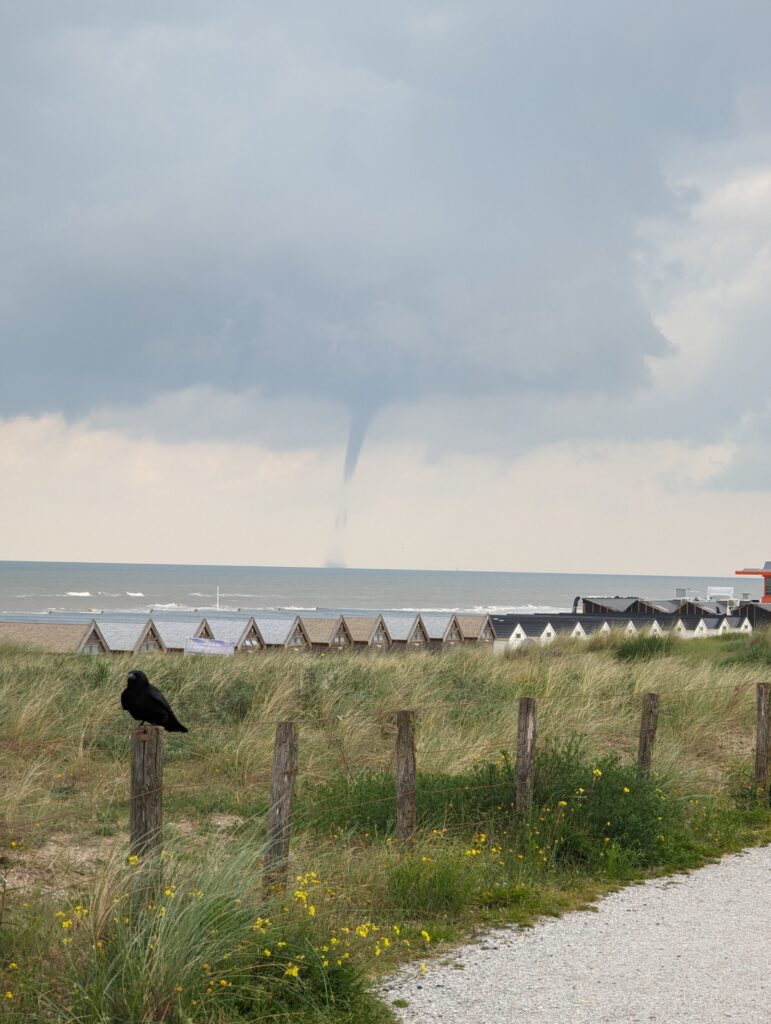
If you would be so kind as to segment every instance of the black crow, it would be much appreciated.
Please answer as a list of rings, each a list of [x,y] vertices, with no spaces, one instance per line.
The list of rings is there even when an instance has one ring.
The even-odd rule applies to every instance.
[[[185,733],[189,731],[178,721],[165,697],[155,686],[151,685],[144,672],[140,670],[133,670],[128,673],[126,689],[121,694],[121,706],[138,721],[164,727],[166,731]]]

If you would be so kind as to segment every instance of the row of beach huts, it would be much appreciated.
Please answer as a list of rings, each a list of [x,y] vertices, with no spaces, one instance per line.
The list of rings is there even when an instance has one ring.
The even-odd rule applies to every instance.
[[[580,640],[617,631],[627,635],[678,636],[684,639],[750,632],[758,626],[771,625],[771,605],[754,602],[739,604],[687,600],[653,601],[636,598],[578,598],[573,612],[488,614],[443,612],[275,615],[236,613],[172,618],[165,614],[99,613],[93,618],[52,614],[29,617],[9,616],[0,619],[0,643],[36,648],[56,653],[109,654],[171,652],[194,654],[233,654],[275,651],[328,653],[346,650],[367,650],[379,653],[404,650],[447,650],[466,645],[484,646],[498,652],[534,645],[547,645],[561,637]]]

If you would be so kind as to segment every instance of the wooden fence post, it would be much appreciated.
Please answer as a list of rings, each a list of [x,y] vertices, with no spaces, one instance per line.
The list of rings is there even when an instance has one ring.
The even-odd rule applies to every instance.
[[[408,840],[415,834],[417,821],[416,796],[416,771],[414,711],[402,710],[397,713],[396,769],[396,795],[397,833],[400,840]]]
[[[769,693],[771,689],[771,685],[764,683],[758,683],[756,691],[757,723],[756,728],[755,773],[754,781],[756,789],[765,790],[768,785],[769,777]]]
[[[519,703],[516,775],[515,812],[518,819],[524,818],[529,810],[532,796],[534,753],[536,734],[536,699],[531,697],[521,697]]]
[[[143,857],[160,850],[162,843],[163,736],[163,730],[159,727],[145,725],[137,728],[132,732],[131,755],[130,838],[130,854]]]
[[[275,739],[271,786],[267,825],[266,848],[264,858],[264,887],[267,895],[278,888],[285,889],[291,833],[291,820],[298,752],[298,737],[296,725],[291,722],[280,722],[277,727]]]
[[[660,701],[660,695],[656,693],[648,693],[644,695],[638,750],[637,766],[639,771],[649,774],[651,767],[653,749],[655,742]]]

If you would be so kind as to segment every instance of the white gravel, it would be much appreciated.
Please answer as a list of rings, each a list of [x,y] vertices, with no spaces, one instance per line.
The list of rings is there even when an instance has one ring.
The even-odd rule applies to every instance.
[[[453,950],[443,960],[428,961],[425,975],[412,966],[386,982],[381,990],[387,1001],[406,999],[408,1007],[394,1009],[401,1021],[424,1024],[625,1024],[660,1022],[667,1024],[709,1024],[732,1021],[754,1024],[771,1022],[771,846],[727,857],[690,875],[677,875],[632,886],[599,901],[596,912],[577,912],[524,929],[513,927],[489,932],[478,943]]]

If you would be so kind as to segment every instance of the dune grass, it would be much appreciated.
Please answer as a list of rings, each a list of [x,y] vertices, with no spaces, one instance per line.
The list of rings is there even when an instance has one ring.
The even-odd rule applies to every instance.
[[[651,874],[691,867],[724,851],[771,839],[769,806],[751,790],[755,683],[769,676],[770,637],[759,633],[698,641],[655,643],[618,637],[586,644],[571,642],[502,657],[467,649],[440,655],[301,657],[259,655],[225,659],[147,655],[112,659],[57,656],[0,647],[0,788],[0,869],[8,889],[0,901],[0,1014],[73,1021],[387,1020],[388,1012],[367,990],[366,979],[407,959],[418,965],[439,946],[488,923],[533,921],[537,915],[578,907],[618,884]],[[128,669],[139,666],[162,688],[191,732],[165,737],[164,858],[157,865],[126,862],[127,789],[130,722],[117,701]],[[260,868],[275,724],[288,718],[300,725],[300,753],[288,893],[265,900]],[[396,841],[393,778],[396,710],[407,707],[417,710],[418,834],[407,846]],[[518,697],[538,698],[538,758],[532,815],[518,826],[512,816]],[[641,779],[634,767],[642,693],[662,694],[653,777]]]

